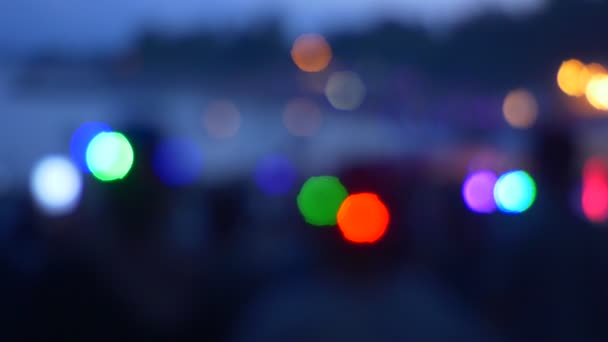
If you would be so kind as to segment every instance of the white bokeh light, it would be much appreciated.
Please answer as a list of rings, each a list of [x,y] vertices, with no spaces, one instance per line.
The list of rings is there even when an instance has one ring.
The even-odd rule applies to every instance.
[[[366,89],[364,84],[358,74],[348,71],[341,72],[335,72],[331,74],[327,82],[325,90],[325,94],[328,100],[333,107],[340,110],[355,110],[361,105],[365,97]]]
[[[71,213],[78,205],[81,196],[83,185],[82,177],[79,171],[76,167],[68,158],[61,156],[48,156],[39,161],[33,168],[30,178],[30,187],[31,193],[35,202],[42,211],[49,215],[56,216],[65,215]]]

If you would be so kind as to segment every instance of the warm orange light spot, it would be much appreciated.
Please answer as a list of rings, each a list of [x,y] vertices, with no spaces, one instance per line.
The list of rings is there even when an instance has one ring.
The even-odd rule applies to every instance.
[[[294,98],[286,106],[283,115],[283,121],[285,126],[290,133],[295,136],[312,136],[319,128],[321,121],[321,111],[315,103],[309,100],[301,98]]]
[[[600,74],[592,77],[587,86],[586,91],[586,95],[587,99],[591,105],[597,109],[602,110],[608,110],[608,74]]]
[[[606,69],[601,65],[597,63],[591,63],[587,65],[576,59],[572,59],[562,63],[557,78],[558,84],[561,90],[565,93],[571,96],[580,96],[585,95],[589,82],[594,76],[606,73]]]
[[[510,92],[506,97],[503,104],[503,111],[504,117],[508,124],[515,128],[519,128],[522,129],[531,127],[536,122],[538,111],[538,105],[534,96],[529,92],[523,89],[519,89]]]
[[[558,72],[557,77],[558,85],[563,92],[571,96],[582,96],[585,92],[585,80],[587,72],[585,65],[580,60],[572,59],[562,63]]]
[[[330,63],[332,56],[332,51],[330,46],[324,37],[318,34],[304,34],[297,38],[293,44],[291,52],[291,56],[295,64],[302,70],[306,72],[319,72],[326,68]]]
[[[598,63],[591,63],[586,66],[586,67],[588,74],[588,79],[586,80],[585,87],[592,77],[598,75],[607,73],[606,68],[602,65]]]
[[[210,136],[217,139],[224,139],[232,137],[237,133],[240,127],[240,113],[237,107],[232,102],[221,100],[215,101],[209,104],[204,114],[203,121],[205,128]]]
[[[348,196],[344,201],[339,210],[337,216],[338,225],[344,236],[348,240],[355,243],[373,243],[380,239],[384,234],[389,222],[389,213],[386,207],[376,194],[368,193],[361,193]]]

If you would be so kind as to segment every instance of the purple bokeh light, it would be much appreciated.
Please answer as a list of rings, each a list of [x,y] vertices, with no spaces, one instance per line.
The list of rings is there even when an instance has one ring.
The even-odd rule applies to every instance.
[[[465,203],[470,210],[479,213],[490,213],[496,210],[496,204],[494,198],[493,191],[498,177],[491,171],[484,170],[475,172],[469,175],[463,184],[462,193]]]

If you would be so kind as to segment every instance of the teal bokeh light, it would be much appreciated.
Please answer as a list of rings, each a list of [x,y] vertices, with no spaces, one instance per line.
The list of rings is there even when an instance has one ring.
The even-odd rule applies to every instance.
[[[499,177],[494,188],[494,196],[498,209],[504,213],[519,214],[529,209],[536,199],[536,185],[532,177],[527,172],[520,170],[516,170],[505,173]]]

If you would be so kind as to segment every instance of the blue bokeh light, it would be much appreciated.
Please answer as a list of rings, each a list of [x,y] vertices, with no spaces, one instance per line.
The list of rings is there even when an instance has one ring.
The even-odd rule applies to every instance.
[[[111,132],[112,128],[108,124],[100,122],[88,122],[83,124],[73,133],[70,144],[70,153],[72,160],[77,167],[84,172],[90,173],[90,170],[86,160],[86,150],[91,140],[100,133],[105,132]]]
[[[157,147],[153,159],[153,166],[155,173],[162,182],[168,186],[175,187],[186,186],[196,182],[200,178],[203,165],[203,158],[201,149],[195,141],[183,138],[176,138],[162,141]]]
[[[284,195],[290,191],[295,183],[296,173],[295,167],[292,164],[287,158],[281,155],[270,155],[263,158],[258,162],[255,173],[255,181],[261,191],[268,195],[275,196]]]

